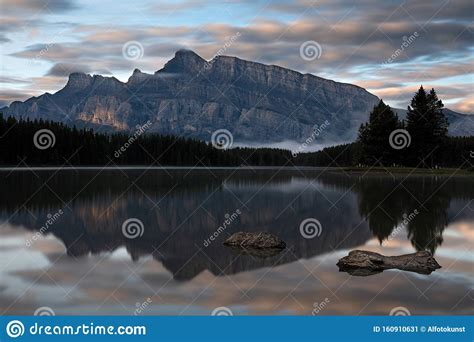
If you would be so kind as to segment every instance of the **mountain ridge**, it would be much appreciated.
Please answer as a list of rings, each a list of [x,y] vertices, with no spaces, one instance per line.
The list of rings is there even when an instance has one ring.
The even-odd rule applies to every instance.
[[[173,58],[153,74],[147,74],[135,69],[127,81],[123,82],[114,77],[76,73],[70,74],[66,85],[54,94],[46,93],[22,102],[16,101],[0,110],[7,115],[32,119],[39,118],[113,131],[133,130],[137,125],[150,121],[153,125],[146,131],[188,137],[209,141],[213,132],[219,129],[226,129],[232,132],[235,141],[267,144],[282,141],[304,141],[313,135],[314,127],[329,122],[324,131],[316,137],[318,142],[327,144],[354,140],[360,124],[366,121],[373,106],[378,102],[379,98],[361,87],[347,83],[342,83],[278,66],[253,62],[230,56],[219,56],[207,61],[191,50],[178,50]],[[474,122],[466,116],[449,110],[452,127],[450,134],[460,135],[474,131]],[[402,116],[404,110],[396,109]]]

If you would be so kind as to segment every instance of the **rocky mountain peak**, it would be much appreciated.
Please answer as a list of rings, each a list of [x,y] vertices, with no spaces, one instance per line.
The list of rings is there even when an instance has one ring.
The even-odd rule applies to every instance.
[[[201,57],[192,50],[180,49],[175,54],[174,58],[167,62],[163,68],[157,72],[178,73],[189,73],[194,74],[194,73],[202,71],[207,63],[207,61]]]
[[[141,82],[149,76],[151,75],[144,73],[139,69],[137,67],[133,72],[131,76],[129,78],[127,82],[128,84],[133,85],[137,84]]]
[[[66,87],[70,88],[81,89],[85,88],[91,84],[93,80],[92,76],[88,74],[78,72],[74,72],[69,75],[68,81],[66,85]]]

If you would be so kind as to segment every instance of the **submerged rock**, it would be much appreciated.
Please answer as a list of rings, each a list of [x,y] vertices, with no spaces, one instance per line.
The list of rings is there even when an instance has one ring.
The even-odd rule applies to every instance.
[[[437,269],[441,268],[430,252],[426,251],[422,251],[410,254],[395,256],[385,256],[374,252],[358,250],[351,251],[347,256],[340,259],[337,264],[341,272],[347,272],[352,275],[359,276],[366,276],[382,272],[388,269],[396,269],[419,273],[422,274],[430,274]]]
[[[273,256],[279,254],[286,246],[285,242],[274,235],[264,232],[238,232],[229,237],[224,243],[224,245],[239,249],[240,252],[254,256],[264,258]]]

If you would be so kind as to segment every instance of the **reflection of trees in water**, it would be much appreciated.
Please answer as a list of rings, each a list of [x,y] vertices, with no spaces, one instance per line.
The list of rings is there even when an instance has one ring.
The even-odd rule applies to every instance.
[[[395,227],[397,227],[403,218],[403,213],[406,213],[406,203],[403,198],[407,195],[403,188],[396,188],[396,183],[386,178],[382,178],[372,179],[364,178],[357,183],[354,189],[358,196],[358,201],[359,213],[368,221],[369,227],[374,234],[381,242],[389,237]]]
[[[409,239],[416,250],[427,250],[434,253],[437,247],[443,242],[442,233],[448,223],[447,211],[453,195],[463,197],[467,190],[455,193],[453,189],[457,180],[449,181],[445,178],[433,177],[419,177],[395,179],[387,177],[371,178],[367,177],[357,183],[354,189],[358,196],[360,214],[367,219],[371,230],[381,243],[392,235],[397,227],[405,226]]]
[[[355,173],[350,176],[340,173],[326,173],[319,178],[324,185],[331,186],[344,190],[351,188],[357,196],[359,213],[368,223],[370,229],[381,243],[400,233],[398,231],[402,228],[407,229],[407,237],[417,250],[427,250],[434,253],[437,247],[443,242],[442,233],[448,223],[447,212],[452,199],[458,199],[468,202],[474,197],[474,177],[459,177],[416,175],[398,175],[394,177],[378,174],[370,174],[364,175]]]
[[[447,210],[452,197],[438,183],[432,183],[418,189],[416,197],[424,204],[419,210],[419,214],[415,216],[413,220],[408,225],[408,237],[417,250],[428,250],[434,253],[436,249],[443,241],[442,234],[448,222],[447,217]]]

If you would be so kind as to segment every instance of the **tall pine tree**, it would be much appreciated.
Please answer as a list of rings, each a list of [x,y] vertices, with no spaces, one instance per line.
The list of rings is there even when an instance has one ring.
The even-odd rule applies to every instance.
[[[358,141],[361,147],[360,151],[359,162],[370,165],[384,165],[388,166],[397,163],[397,151],[390,146],[389,137],[393,131],[402,127],[397,115],[392,110],[392,109],[381,100],[376,106],[375,106],[370,114],[368,122],[360,126],[358,137]]]
[[[419,89],[413,98],[409,107],[406,119],[406,127],[411,137],[411,146],[408,151],[409,153],[408,159],[413,163],[419,164],[421,162],[422,166],[435,166],[434,160],[439,152],[438,149],[446,140],[448,129],[448,120],[444,115],[442,109],[444,106],[441,100],[439,100],[434,89],[427,93],[421,85]]]

